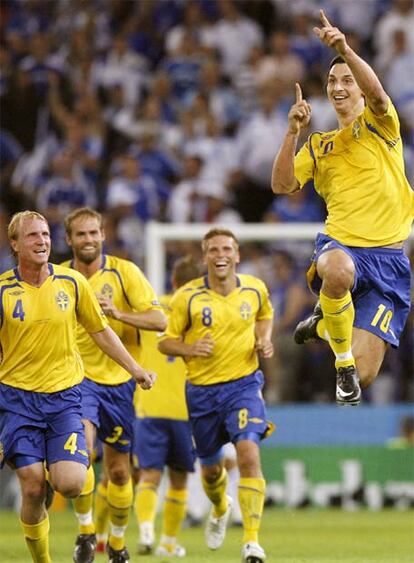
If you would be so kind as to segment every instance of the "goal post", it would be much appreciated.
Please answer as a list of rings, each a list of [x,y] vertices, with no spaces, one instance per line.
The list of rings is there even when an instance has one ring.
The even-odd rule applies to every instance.
[[[200,241],[211,228],[222,226],[209,223],[168,223],[148,222],[145,233],[145,268],[147,277],[158,295],[166,291],[166,242],[171,241]],[[324,230],[324,224],[305,223],[264,224],[260,223],[240,223],[229,226],[240,242],[252,241],[257,242],[275,242],[283,240],[313,240],[317,233]]]

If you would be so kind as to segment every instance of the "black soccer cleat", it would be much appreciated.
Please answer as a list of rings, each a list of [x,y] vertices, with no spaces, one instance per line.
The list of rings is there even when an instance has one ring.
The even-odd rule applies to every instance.
[[[128,551],[124,546],[124,548],[120,550],[116,550],[112,548],[108,543],[106,548],[109,558],[109,563],[128,563],[130,560],[130,556]]]
[[[355,366],[350,366],[346,367],[340,367],[337,369],[336,384],[336,401],[338,405],[344,406],[348,405],[355,406],[359,404],[361,400],[361,389],[358,374]]]
[[[317,324],[323,317],[322,310],[318,301],[315,306],[313,311],[311,315],[304,320],[298,323],[295,329],[294,334],[294,339],[297,344],[301,344],[305,343],[308,339],[319,339],[316,328],[317,328]]]
[[[91,563],[94,561],[95,555],[96,546],[97,542],[95,534],[81,534],[77,536],[76,541],[75,548],[73,554],[73,559],[74,563]]]

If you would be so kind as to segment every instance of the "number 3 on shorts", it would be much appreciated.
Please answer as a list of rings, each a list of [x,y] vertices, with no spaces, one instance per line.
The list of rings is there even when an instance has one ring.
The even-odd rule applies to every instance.
[[[66,450],[70,451],[71,455],[75,454],[77,450],[77,433],[72,433],[67,440],[64,445],[64,450]]]

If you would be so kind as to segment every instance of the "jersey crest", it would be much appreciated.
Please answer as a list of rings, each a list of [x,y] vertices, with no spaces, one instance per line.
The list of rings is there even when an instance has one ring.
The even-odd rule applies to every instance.
[[[243,320],[247,320],[251,317],[252,313],[252,309],[250,304],[248,302],[244,301],[243,301],[240,306],[240,313],[241,317]]]
[[[101,294],[105,297],[112,300],[113,296],[113,289],[111,285],[107,283],[105,283],[102,288],[101,290]]]
[[[360,138],[361,134],[361,126],[359,122],[357,121],[355,121],[352,128],[352,134],[354,138],[354,139],[358,140]]]
[[[63,291],[59,291],[56,295],[55,299],[58,307],[61,311],[65,311],[68,309],[69,303],[69,296]]]

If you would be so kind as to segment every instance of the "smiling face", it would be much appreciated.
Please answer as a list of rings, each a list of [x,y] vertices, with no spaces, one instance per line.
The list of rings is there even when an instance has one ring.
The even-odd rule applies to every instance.
[[[47,264],[50,254],[51,244],[49,227],[47,222],[35,216],[30,216],[22,219],[16,234],[16,238],[10,240],[11,247],[18,258],[19,265],[35,267]]]
[[[333,65],[329,72],[327,86],[327,95],[335,110],[339,115],[358,114],[364,110],[364,96],[355,79],[348,65],[344,63],[338,63]]]
[[[67,236],[67,242],[72,248],[75,259],[85,264],[90,264],[102,254],[103,243],[105,239],[104,232],[100,225],[99,220],[95,217],[86,215],[82,215],[72,220],[70,227],[70,232]]]
[[[232,237],[224,235],[217,235],[205,241],[204,249],[204,262],[207,266],[208,272],[208,276],[219,281],[224,281],[231,278],[235,275],[236,266],[240,261],[239,251],[237,243]]]

